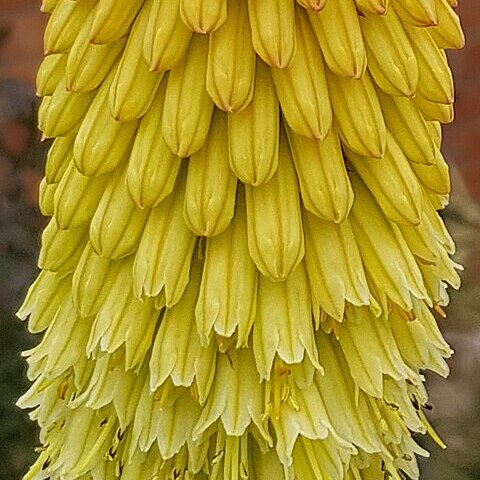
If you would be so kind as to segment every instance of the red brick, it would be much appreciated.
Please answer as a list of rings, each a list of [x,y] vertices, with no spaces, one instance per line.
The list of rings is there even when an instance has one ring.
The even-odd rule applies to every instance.
[[[36,0],[0,0],[0,10],[2,13],[2,17],[13,14],[20,11],[30,10],[31,11],[40,9],[40,1]]]
[[[7,153],[13,155],[18,156],[26,152],[30,135],[30,131],[28,127],[16,121],[12,120],[2,125],[2,128],[0,132],[0,144]]]
[[[21,189],[25,197],[26,203],[30,206],[36,206],[38,201],[38,195],[39,185],[41,181],[41,177],[38,172],[29,169],[25,169],[20,172],[19,178]]]
[[[5,22],[9,27],[9,34],[1,49],[0,66],[0,76],[17,78],[29,82],[33,82],[35,75],[35,71],[43,54],[43,33],[47,17],[39,12],[36,8],[31,7],[26,11],[21,11],[16,15],[12,15],[10,21],[6,22],[2,17],[2,23]]]
[[[463,122],[454,126],[444,128],[444,151],[448,161],[453,161],[458,165],[469,190],[473,197],[480,202],[480,154],[478,124],[478,116],[474,122]]]

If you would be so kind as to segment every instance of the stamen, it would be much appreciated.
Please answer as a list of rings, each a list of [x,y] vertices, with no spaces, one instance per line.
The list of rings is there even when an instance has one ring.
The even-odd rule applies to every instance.
[[[68,377],[67,377],[58,385],[57,390],[57,397],[60,399],[65,400],[65,398],[69,385],[68,381]]]
[[[271,417],[277,421],[280,417],[281,404],[288,402],[291,407],[297,411],[300,409],[296,397],[296,386],[293,377],[291,368],[276,356],[274,363],[271,380],[265,383],[265,390],[264,411],[262,415],[262,421]]]
[[[167,381],[159,387],[156,391],[154,395],[154,401],[158,402],[160,409],[164,408],[166,404],[168,398],[173,388],[172,382],[168,381]]]
[[[248,440],[248,436],[249,435],[245,434],[240,437],[240,476],[241,480],[249,480],[249,457]]]
[[[437,305],[434,306],[434,310],[443,318],[447,318],[447,315],[445,311],[441,306],[437,304]]]
[[[419,417],[422,422],[426,428],[427,432],[437,445],[442,449],[446,449],[447,447],[428,420],[425,414],[422,409],[419,409],[418,412]]]

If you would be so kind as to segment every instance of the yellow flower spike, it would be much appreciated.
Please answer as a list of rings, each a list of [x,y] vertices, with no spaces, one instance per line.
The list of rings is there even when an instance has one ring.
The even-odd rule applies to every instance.
[[[249,256],[246,231],[245,202],[243,198],[243,192],[239,190],[235,215],[231,224],[224,233],[216,237],[208,239],[206,245],[205,260],[199,294],[196,306],[196,318],[197,328],[202,344],[206,345],[210,342],[213,332],[223,337],[231,337],[237,329],[236,346],[241,347],[248,346],[249,335],[256,314],[258,282],[258,271]]]
[[[122,262],[112,262],[107,258],[103,258],[96,254],[90,242],[88,242],[80,258],[73,274],[72,283],[72,295],[74,304],[77,311],[82,317],[91,317],[96,315],[105,301],[109,288],[111,288],[121,266]]]
[[[143,42],[143,51],[144,57],[152,70],[163,71],[172,69],[183,57],[187,50],[192,36],[192,32],[181,19],[178,13],[179,11],[180,0],[153,0],[149,15],[149,19],[145,31]]]
[[[181,163],[181,159],[173,154],[164,141],[158,134],[161,129],[161,125],[163,113],[163,104],[166,82],[164,82],[153,102],[151,107],[140,122],[129,159],[126,175],[127,188],[135,204],[140,208],[154,208],[168,196],[173,190]]]
[[[300,207],[299,193],[290,152],[283,132],[280,142],[280,162],[277,172],[269,182],[259,187],[245,186],[249,253],[261,273],[274,279],[283,280],[298,266],[305,254],[304,237]],[[288,218],[288,222],[283,221]]]
[[[51,97],[44,97],[40,106],[38,116],[38,128],[43,132],[43,138],[50,138],[68,135],[72,132],[82,119],[89,108],[94,95],[90,92],[86,93],[76,93],[67,91],[64,78],[57,85]]]
[[[322,140],[328,135],[332,124],[332,112],[330,104],[324,64],[321,56],[317,54],[317,47],[315,43],[315,38],[306,13],[299,8],[296,17],[297,53],[288,67],[282,69],[274,68],[270,69],[283,114],[290,128],[297,133],[313,139]]]
[[[193,31],[202,34],[212,33],[221,27],[227,19],[227,0],[180,0],[180,16],[185,24]]]
[[[192,155],[188,162],[188,175],[186,180],[185,195],[183,209],[184,220],[195,235],[211,237],[222,233],[228,226],[234,214],[237,180],[229,167],[228,160],[228,147],[227,116],[217,109],[213,115],[209,136],[204,145],[198,152]]]
[[[42,8],[52,13],[44,42],[49,55],[39,70],[36,89],[43,98],[38,117],[44,138],[55,136],[39,191],[42,212],[53,217],[44,234],[39,264],[43,269],[19,312],[33,332],[47,331],[39,345],[27,352],[29,378],[35,383],[19,402],[40,426],[39,458],[25,478],[55,480],[136,478],[200,480],[236,479],[369,480],[420,476],[415,456],[426,454],[412,439],[412,432],[425,433],[427,428],[417,412],[427,400],[422,371],[429,368],[445,376],[450,349],[441,336],[432,310],[441,315],[448,300],[447,286],[459,287],[458,265],[449,258],[456,248],[436,210],[446,207],[450,185],[447,166],[441,154],[441,125],[453,119],[453,87],[443,48],[462,46],[464,39],[450,0],[134,0],[126,5],[114,0],[43,0]]]
[[[329,74],[327,76],[334,115],[334,120],[343,143],[350,149],[360,155],[369,157],[382,158],[385,152],[386,142],[386,127],[379,101],[370,76],[366,74],[360,79],[352,79]]]
[[[416,93],[419,75],[417,59],[408,37],[401,22],[393,9],[383,16],[369,15],[359,19],[368,56],[368,68],[376,84],[386,93],[390,95],[400,95],[411,97]]]
[[[269,181],[278,168],[279,154],[280,111],[269,69],[259,60],[257,64],[253,98],[250,104],[240,112],[228,114],[229,161],[231,169],[243,183],[259,186]]]
[[[386,125],[388,130],[407,158],[410,162],[427,165],[433,165],[435,162],[435,146],[427,123],[421,112],[412,99],[386,95],[379,91],[379,98]],[[410,134],[412,128],[415,132],[415,135]]]
[[[295,28],[295,10],[293,0],[248,0],[248,5],[253,44],[255,50],[261,59],[267,64],[273,67],[281,68],[285,68],[292,62],[297,48]]]
[[[107,44],[127,35],[135,18],[145,2],[145,0],[130,0],[126,5],[115,0],[97,0],[93,22],[90,34],[90,42],[94,44]],[[81,5],[85,0],[78,1]]]
[[[251,102],[254,92],[256,56],[253,48],[251,37],[248,33],[249,26],[247,4],[242,0],[230,0],[228,4],[228,16],[222,28],[210,35],[207,71],[206,89],[217,107],[227,112],[237,112],[242,110]]]
[[[109,97],[110,110],[116,121],[124,122],[140,118],[148,111],[154,99],[164,74],[150,70],[143,56],[143,48],[142,43],[148,19],[148,9],[152,1],[148,0],[136,19],[129,36],[110,88]]]
[[[352,78],[361,78],[366,70],[367,62],[367,57],[360,26],[353,0],[341,0],[333,1],[329,0],[320,12],[308,12],[309,18],[327,66],[336,75]]]
[[[436,5],[436,0],[391,0],[391,4],[401,19],[403,23],[421,27],[429,27],[438,25],[439,21]]]
[[[125,176],[124,172],[120,171],[114,174],[105,190],[90,224],[89,236],[94,249],[99,255],[113,259],[125,257],[131,254],[136,250],[148,216],[148,211],[137,208],[131,199],[126,187]]]
[[[327,0],[296,0],[298,4],[307,9],[313,10],[313,11],[317,12],[323,9],[325,5]]]
[[[375,15],[385,15],[389,10],[390,0],[355,0],[356,6],[359,11],[368,16],[368,14]]]
[[[95,4],[95,0],[84,0],[80,1],[68,0],[60,0],[56,5],[45,30],[44,39],[44,48],[45,54],[58,53],[65,53],[69,51],[73,44],[90,11]]]
[[[313,312],[317,325],[320,325],[322,310],[338,321],[342,322],[347,301],[355,306],[370,305],[377,308],[369,290],[359,251],[349,220],[338,226],[329,222],[318,219],[306,211],[304,216],[306,243],[306,255],[305,260],[311,291]]]
[[[80,227],[89,224],[94,214],[109,179],[106,175],[98,177],[87,177],[78,172],[77,167],[71,162],[56,189],[54,200],[54,216],[59,228],[63,230]]]
[[[314,340],[314,334],[308,283],[305,266],[301,263],[284,282],[275,282],[263,276],[260,277],[258,296],[257,316],[254,323],[253,332],[253,346],[257,368],[261,378],[266,380],[270,379],[273,362],[276,354],[287,364],[293,364],[300,363],[306,354],[315,368],[320,369],[317,351]]]
[[[446,57],[443,51],[439,50],[429,32],[425,29],[419,29],[414,27],[406,26],[405,28],[410,40],[418,62],[419,72],[419,79],[417,89],[418,94],[430,102],[445,104],[449,104],[453,103],[454,97],[454,90],[452,74],[448,65]]]
[[[85,227],[73,228],[66,230],[60,230],[57,225],[55,218],[52,218],[42,234],[42,247],[39,256],[38,264],[41,269],[53,271],[58,273],[65,274],[72,272],[88,239],[88,231]]]
[[[203,145],[207,137],[213,109],[213,104],[205,89],[208,46],[209,40],[207,36],[198,35],[193,38],[186,56],[169,74],[164,106],[162,128],[163,137],[173,153],[181,157],[187,157],[199,150]]]
[[[93,11],[92,11],[75,40],[69,53],[65,71],[67,90],[75,92],[85,92],[94,90],[100,86],[111,70],[125,47],[125,39],[120,39],[115,42],[103,45],[94,45],[89,42],[89,36],[93,18]]]
[[[45,57],[38,69],[36,77],[36,95],[40,97],[52,96],[57,86],[62,80],[65,73],[65,68],[67,60],[67,55],[60,53],[58,54],[52,54]]]
[[[100,175],[111,172],[119,165],[130,152],[138,124],[137,120],[124,123],[116,122],[109,111],[108,103],[109,91],[112,80],[112,73],[98,91],[82,121],[74,143],[74,156],[75,164],[80,172],[87,176]],[[102,136],[98,137],[96,133],[98,129],[102,129]]]
[[[188,228],[183,221],[182,208],[182,202],[184,191],[184,175],[179,179],[182,184],[178,185],[176,191],[151,211],[145,224],[133,266],[133,287],[136,295],[140,300],[158,296],[163,292],[167,306],[171,307],[179,302],[190,279],[190,268],[196,242],[196,237]]]
[[[365,158],[348,151],[345,154],[370,191],[388,219],[396,223],[404,225],[417,225],[421,222],[422,210],[422,197],[420,185],[407,159],[391,134],[387,132],[387,142],[385,154],[382,159]]]
[[[461,27],[459,17],[451,7],[449,4],[448,0],[438,0],[436,3],[439,21],[438,26],[430,28],[429,32],[438,47],[442,49],[462,49],[465,45],[465,37]]]
[[[347,217],[353,203],[353,192],[347,172],[339,138],[337,132],[332,130],[323,141],[315,141],[294,133],[287,128],[287,134],[299,182],[300,191],[305,208],[324,220],[331,221],[338,224],[343,222]]]

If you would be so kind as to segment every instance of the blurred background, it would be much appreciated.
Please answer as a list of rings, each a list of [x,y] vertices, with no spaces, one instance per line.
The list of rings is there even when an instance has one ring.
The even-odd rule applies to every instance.
[[[19,479],[33,458],[37,441],[35,428],[26,415],[15,407],[15,401],[27,387],[24,363],[18,353],[36,343],[13,314],[21,303],[27,287],[35,277],[40,232],[45,224],[37,208],[37,188],[41,179],[47,145],[41,144],[36,128],[35,113],[38,104],[34,87],[35,72],[42,56],[42,38],[46,17],[38,11],[40,0],[0,0],[0,460],[0,480]],[[441,328],[456,353],[450,363],[452,373],[447,381],[429,374],[429,390],[433,407],[430,417],[449,449],[441,452],[431,441],[423,440],[424,444],[432,453],[432,458],[422,463],[423,480],[480,480],[480,241],[480,0],[461,0],[458,8],[467,37],[467,46],[464,50],[448,54],[457,81],[456,122],[444,129],[444,153],[451,165],[454,188],[450,207],[442,213],[458,245],[457,260],[465,266],[462,291],[452,293],[452,302],[448,310],[448,319],[441,321]]]

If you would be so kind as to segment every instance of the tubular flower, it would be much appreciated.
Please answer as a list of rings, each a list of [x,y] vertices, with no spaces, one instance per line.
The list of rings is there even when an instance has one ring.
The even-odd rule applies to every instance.
[[[415,433],[428,433],[443,446],[426,418],[427,396],[421,371],[428,369],[447,376],[450,353],[434,318],[448,302],[447,285],[459,287],[458,266],[449,258],[455,247],[437,212],[448,204],[449,172],[440,150],[441,124],[452,120],[453,82],[443,49],[462,47],[465,38],[449,0],[43,0],[43,10],[51,14],[45,34],[46,57],[38,72],[39,124],[45,138],[53,138],[40,191],[40,210],[51,219],[42,236],[38,275],[18,313],[33,333],[44,333],[39,345],[25,353],[32,387],[18,402],[40,426],[39,458],[24,478],[30,479],[341,480],[418,479],[416,456],[428,454],[414,442]]]

